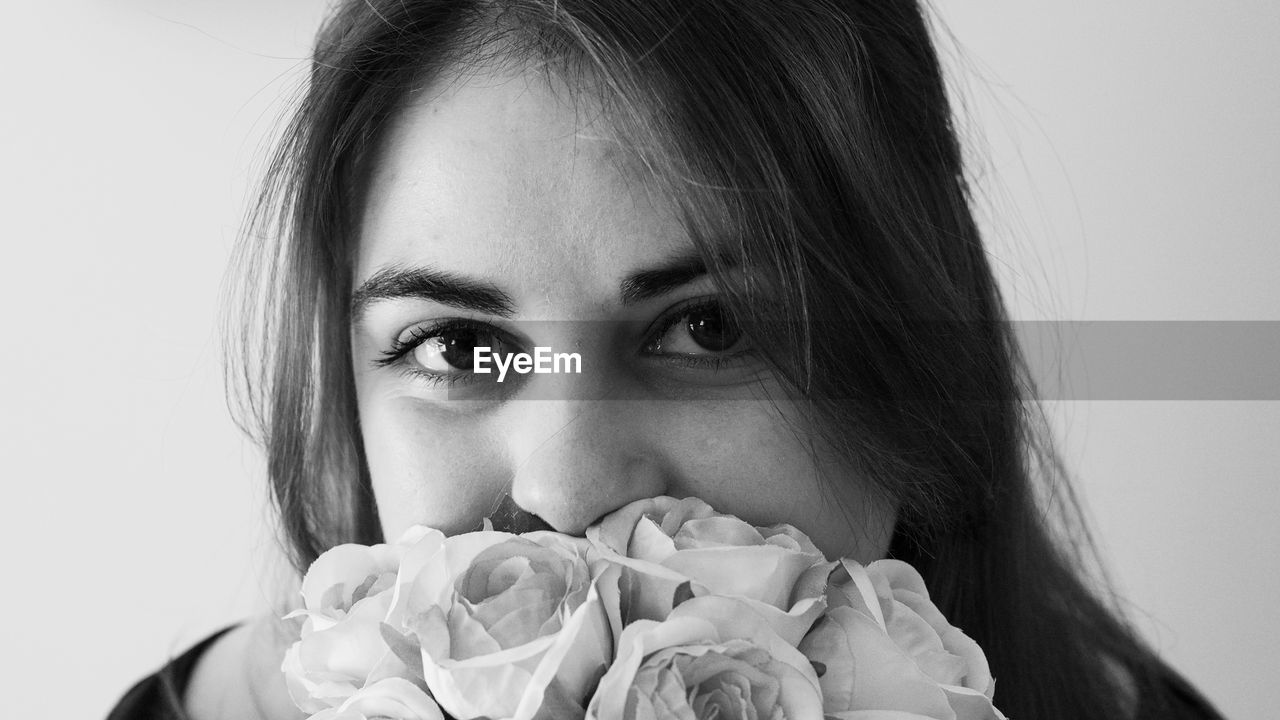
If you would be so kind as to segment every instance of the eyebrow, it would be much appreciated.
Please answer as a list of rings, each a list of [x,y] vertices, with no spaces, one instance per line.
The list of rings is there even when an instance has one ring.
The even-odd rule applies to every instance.
[[[393,265],[380,269],[361,284],[352,294],[351,309],[353,322],[359,325],[368,309],[380,301],[411,299],[430,301],[456,308],[494,315],[509,319],[515,315],[516,305],[511,296],[496,286],[483,281],[424,266]],[[638,271],[625,278],[619,285],[619,299],[625,307],[663,296],[707,274],[706,264],[696,253],[674,257],[659,267]]]
[[[512,298],[496,286],[427,267],[394,265],[380,269],[361,284],[352,294],[351,311],[353,320],[358,326],[370,306],[381,301],[407,299],[427,300],[453,307],[510,318],[515,314],[515,304]]]
[[[636,272],[626,278],[620,283],[619,296],[623,306],[633,305],[665,295],[707,274],[707,268],[701,257],[695,253],[673,258],[660,267]]]

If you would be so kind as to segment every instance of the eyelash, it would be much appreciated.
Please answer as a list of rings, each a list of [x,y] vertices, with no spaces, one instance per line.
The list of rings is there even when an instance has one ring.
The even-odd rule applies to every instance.
[[[389,367],[401,363],[404,358],[428,339],[451,332],[466,331],[497,337],[503,335],[491,325],[482,322],[463,319],[450,319],[421,328],[412,328],[407,339],[396,338],[390,349],[382,352],[382,357],[372,361],[376,367]],[[724,310],[717,299],[704,297],[685,302],[673,308],[650,328],[644,350],[657,346],[657,341],[688,316],[704,311]],[[645,354],[651,357],[660,358],[663,362],[685,368],[718,370],[739,361],[752,350],[747,350],[728,355],[703,356],[680,354]],[[424,381],[433,386],[442,385],[450,386],[463,385],[474,381],[475,375],[471,373],[439,374],[405,363],[401,371],[404,376]]]
[[[657,330],[648,333],[649,339],[644,346],[646,350],[655,345],[657,341],[688,316],[704,311],[724,310],[719,300],[713,297],[705,297],[687,301],[674,307],[656,323]],[[710,369],[720,369],[741,359],[749,350],[727,355],[716,355],[708,356],[673,354],[650,355],[661,358],[665,362],[687,368]]]
[[[390,349],[381,353],[382,357],[373,361],[376,367],[388,367],[401,363],[404,358],[427,340],[450,332],[469,331],[482,335],[500,336],[499,332],[492,326],[482,322],[460,319],[451,319],[435,323],[424,328],[415,327],[410,329],[408,339],[395,338]],[[464,384],[471,381],[474,375],[465,373],[453,374],[439,374],[405,363],[402,372],[404,376],[424,381],[433,386],[440,385],[452,386]]]

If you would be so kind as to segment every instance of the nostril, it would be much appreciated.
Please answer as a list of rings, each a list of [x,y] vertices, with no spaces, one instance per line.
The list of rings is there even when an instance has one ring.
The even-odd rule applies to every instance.
[[[554,531],[553,527],[540,517],[520,507],[509,494],[504,493],[489,513],[489,518],[495,531],[507,532],[515,534],[537,531]]]

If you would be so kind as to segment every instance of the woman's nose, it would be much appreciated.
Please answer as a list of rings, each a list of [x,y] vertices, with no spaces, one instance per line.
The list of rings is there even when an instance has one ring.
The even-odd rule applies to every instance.
[[[634,407],[637,401],[601,400],[515,400],[504,409],[508,422],[505,436],[512,469],[510,493],[515,503],[564,534],[581,535],[595,520],[632,501],[667,493],[668,479],[655,448],[647,447],[647,437],[637,423],[643,410]]]

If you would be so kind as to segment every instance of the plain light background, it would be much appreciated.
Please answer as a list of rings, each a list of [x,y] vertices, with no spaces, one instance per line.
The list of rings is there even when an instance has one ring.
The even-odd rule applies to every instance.
[[[299,0],[78,2],[22,3],[6,9],[6,41],[0,45],[2,181],[4,355],[0,362],[0,411],[5,497],[0,514],[5,580],[0,598],[0,672],[10,689],[4,715],[25,718],[102,717],[129,685],[208,633],[266,606],[278,564],[257,451],[233,427],[223,398],[217,322],[223,272],[261,156],[287,93],[297,84],[324,3]],[[966,96],[963,125],[981,166],[984,226],[1016,319],[1280,320],[1280,5],[1262,0],[935,3],[954,35],[941,50]],[[1264,717],[1280,704],[1274,672],[1280,665],[1280,481],[1280,402],[1048,402],[1063,453],[1078,478],[1110,564],[1140,629],[1231,718]]]

